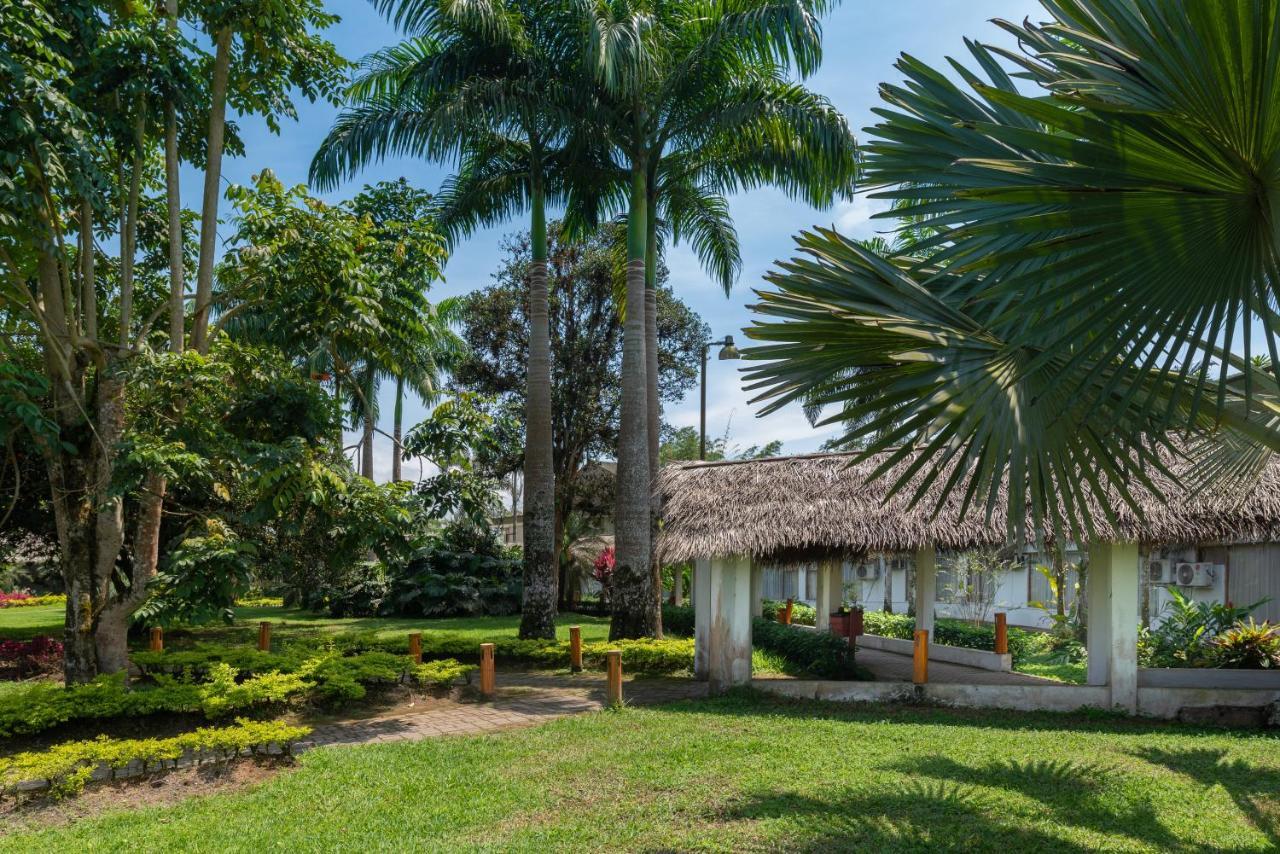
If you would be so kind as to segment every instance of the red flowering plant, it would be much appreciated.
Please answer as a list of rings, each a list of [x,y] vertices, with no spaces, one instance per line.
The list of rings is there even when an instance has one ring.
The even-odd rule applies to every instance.
[[[601,585],[601,601],[608,602],[611,588],[611,580],[616,564],[616,555],[614,547],[610,546],[602,550],[593,563],[592,575]]]
[[[39,636],[27,641],[6,640],[0,643],[0,676],[11,679],[24,679],[34,676],[57,672],[62,667],[63,649],[62,643],[47,636]]]
[[[22,591],[18,591],[8,592],[0,591],[0,608],[11,602],[16,602],[32,598],[32,594]]]

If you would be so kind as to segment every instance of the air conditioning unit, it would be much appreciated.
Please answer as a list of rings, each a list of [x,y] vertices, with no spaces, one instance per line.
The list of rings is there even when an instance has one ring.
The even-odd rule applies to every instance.
[[[1216,566],[1211,563],[1179,563],[1176,567],[1177,585],[1185,587],[1212,587],[1216,576]]]
[[[1156,585],[1167,585],[1175,583],[1176,580],[1173,566],[1169,560],[1153,559],[1148,562],[1147,567],[1148,579],[1151,584]]]
[[[857,580],[862,581],[876,581],[880,576],[880,568],[878,564],[859,564],[855,569],[854,573]]]

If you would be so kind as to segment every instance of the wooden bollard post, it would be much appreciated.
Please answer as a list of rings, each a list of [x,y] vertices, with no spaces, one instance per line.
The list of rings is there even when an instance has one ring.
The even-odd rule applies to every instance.
[[[581,631],[580,626],[570,626],[570,661],[571,671],[575,673],[583,671],[582,658],[582,648]]]
[[[1007,614],[1003,612],[999,612],[995,614],[995,646],[994,650],[997,654],[1002,655],[1008,654],[1008,639]]]
[[[928,656],[929,634],[928,630],[916,630],[914,634],[913,663],[913,682],[918,685],[926,684],[928,680]]]
[[[480,667],[480,694],[486,698],[492,698],[495,689],[494,654],[495,647],[494,643],[483,643],[479,646],[481,650]]]
[[[783,619],[782,621],[784,625],[791,625],[794,605],[794,600],[788,597],[783,614]]]
[[[422,638],[422,634],[416,632],[409,635],[409,654],[416,665],[422,663],[422,647],[421,642]]]
[[[261,651],[270,651],[271,629],[271,623],[267,621],[262,621],[259,625],[258,648]]]
[[[606,651],[607,671],[607,697],[609,706],[619,706],[623,703],[622,682],[622,664],[621,660],[622,652],[617,649]]]
[[[163,629],[160,627],[152,627],[150,631],[150,639],[149,648],[151,652],[159,652],[163,651]]]

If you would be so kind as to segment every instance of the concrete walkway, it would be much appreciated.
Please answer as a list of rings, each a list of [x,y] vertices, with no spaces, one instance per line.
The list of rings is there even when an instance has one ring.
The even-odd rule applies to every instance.
[[[981,685],[1061,685],[1057,681],[1020,673],[992,671],[934,660],[930,660],[928,666],[928,678],[930,683]],[[913,678],[913,660],[911,656],[881,650],[859,647],[856,653],[856,663],[870,670],[879,682],[911,682]]]
[[[497,674],[497,691],[495,699],[489,702],[462,703],[449,701],[428,704],[418,713],[321,725],[315,727],[310,737],[296,746],[297,750],[320,746],[402,741],[453,735],[475,735],[516,727],[530,726],[566,716],[600,710],[606,706],[606,687],[604,674],[584,673],[575,675],[499,670]],[[624,683],[624,702],[629,705],[646,705],[707,696],[707,684],[685,679],[646,679],[631,679]]]

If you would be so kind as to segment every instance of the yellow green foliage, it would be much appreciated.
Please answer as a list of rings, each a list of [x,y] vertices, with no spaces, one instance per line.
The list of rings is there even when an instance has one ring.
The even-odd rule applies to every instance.
[[[104,736],[91,740],[62,743],[44,751],[20,753],[0,759],[0,793],[15,794],[21,784],[33,781],[44,781],[48,787],[47,792],[58,797],[81,792],[97,767],[105,766],[115,772],[137,762],[143,771],[161,768],[189,753],[198,761],[212,758],[225,762],[238,758],[245,749],[254,754],[270,744],[278,744],[287,755],[293,743],[310,733],[310,728],[290,725],[277,721],[254,721],[238,719],[234,726],[200,729],[174,737],[161,739],[114,739]]]

